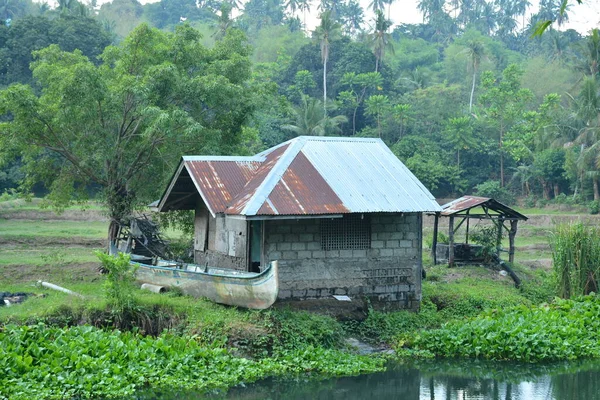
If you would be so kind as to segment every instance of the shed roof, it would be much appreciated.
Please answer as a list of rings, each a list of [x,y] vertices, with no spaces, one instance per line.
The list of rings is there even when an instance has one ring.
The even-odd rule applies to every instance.
[[[184,209],[193,209],[192,201],[181,201],[185,188],[200,195],[212,214],[220,213],[249,216],[284,216],[385,212],[434,212],[442,210],[431,194],[380,139],[358,138],[304,137],[296,138],[269,149],[252,157],[184,157],[168,188],[161,199],[158,209],[163,212],[175,208]],[[188,181],[194,182],[192,187]]]
[[[501,216],[505,219],[527,220],[528,218],[524,215],[492,198],[473,196],[464,196],[453,201],[443,205],[441,215],[446,216],[458,215],[467,216],[467,212],[478,207],[482,207],[484,214],[488,217],[497,216]],[[478,217],[478,215],[469,215],[473,217]],[[491,215],[489,211],[492,211]]]

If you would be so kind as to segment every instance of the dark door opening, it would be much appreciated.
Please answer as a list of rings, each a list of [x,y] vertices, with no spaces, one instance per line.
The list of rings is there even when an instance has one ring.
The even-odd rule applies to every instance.
[[[261,258],[262,237],[263,229],[263,221],[251,221],[249,224],[249,258],[248,256],[249,262],[248,270],[251,272],[260,272]]]

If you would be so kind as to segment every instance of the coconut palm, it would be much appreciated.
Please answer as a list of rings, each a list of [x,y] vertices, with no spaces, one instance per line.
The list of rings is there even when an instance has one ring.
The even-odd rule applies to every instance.
[[[300,9],[300,5],[301,1],[299,0],[287,0],[285,3],[285,7],[289,10],[290,14],[293,17],[295,15],[296,11]]]
[[[336,133],[339,129],[339,125],[348,121],[345,116],[327,117],[320,100],[303,95],[300,106],[294,107],[292,111],[294,115],[294,123],[281,126],[282,129],[293,133],[299,136],[323,136],[329,133]]]
[[[530,184],[534,176],[534,170],[533,165],[522,164],[513,169],[514,173],[511,179],[511,181],[519,180],[523,196],[528,197],[531,193],[531,188]]]
[[[373,32],[369,36],[369,41],[376,60],[375,72],[378,72],[378,67],[384,56],[387,49],[393,54],[394,50],[392,43],[391,36],[387,31],[392,25],[391,21],[386,18],[381,10],[377,10],[376,13],[375,24]]]
[[[372,9],[374,13],[384,10],[386,3],[387,5],[387,0],[371,0],[371,1],[368,6],[368,8]]]
[[[341,28],[340,24],[333,20],[330,11],[324,11],[320,17],[320,24],[316,29],[313,36],[319,41],[321,50],[321,58],[324,66],[323,73],[323,106],[325,115],[327,115],[326,105],[327,101],[327,63],[329,59],[330,46],[332,42],[339,38],[341,35]]]
[[[423,13],[423,20],[424,22],[428,21],[431,22],[431,20],[436,18],[439,14],[444,13],[445,0],[419,0],[417,6],[418,10]]]
[[[364,10],[356,0],[350,0],[348,3],[343,5],[341,9],[341,17],[342,23],[345,29],[350,36],[355,37],[356,33],[362,29],[362,25],[364,21]]]
[[[306,24],[307,12],[309,12],[311,7],[311,0],[298,0],[298,9],[303,12],[303,21],[304,29],[306,29]]]
[[[483,42],[476,40],[470,40],[467,44],[466,52],[470,61],[469,65],[473,72],[472,86],[469,103],[469,114],[472,114],[472,109],[475,86],[478,69],[482,59],[485,53],[485,48]]]

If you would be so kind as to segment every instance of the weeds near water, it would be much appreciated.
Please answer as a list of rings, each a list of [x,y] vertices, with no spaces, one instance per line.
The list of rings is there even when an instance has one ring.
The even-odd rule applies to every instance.
[[[550,237],[550,241],[552,249],[553,266],[556,277],[558,295],[563,298],[569,298],[598,291],[598,280],[600,276],[600,228],[587,226],[581,223],[557,225]]]

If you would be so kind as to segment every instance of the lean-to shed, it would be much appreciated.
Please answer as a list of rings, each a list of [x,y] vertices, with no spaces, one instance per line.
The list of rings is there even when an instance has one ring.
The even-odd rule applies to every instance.
[[[421,294],[422,213],[442,211],[433,196],[398,159],[380,139],[362,138],[298,137],[251,157],[184,156],[157,207],[158,211],[181,210],[195,210],[195,259],[196,263],[256,272],[269,261],[279,260],[280,282],[279,299],[314,299],[347,296],[351,299],[368,297],[373,301],[404,308],[418,308]]]

